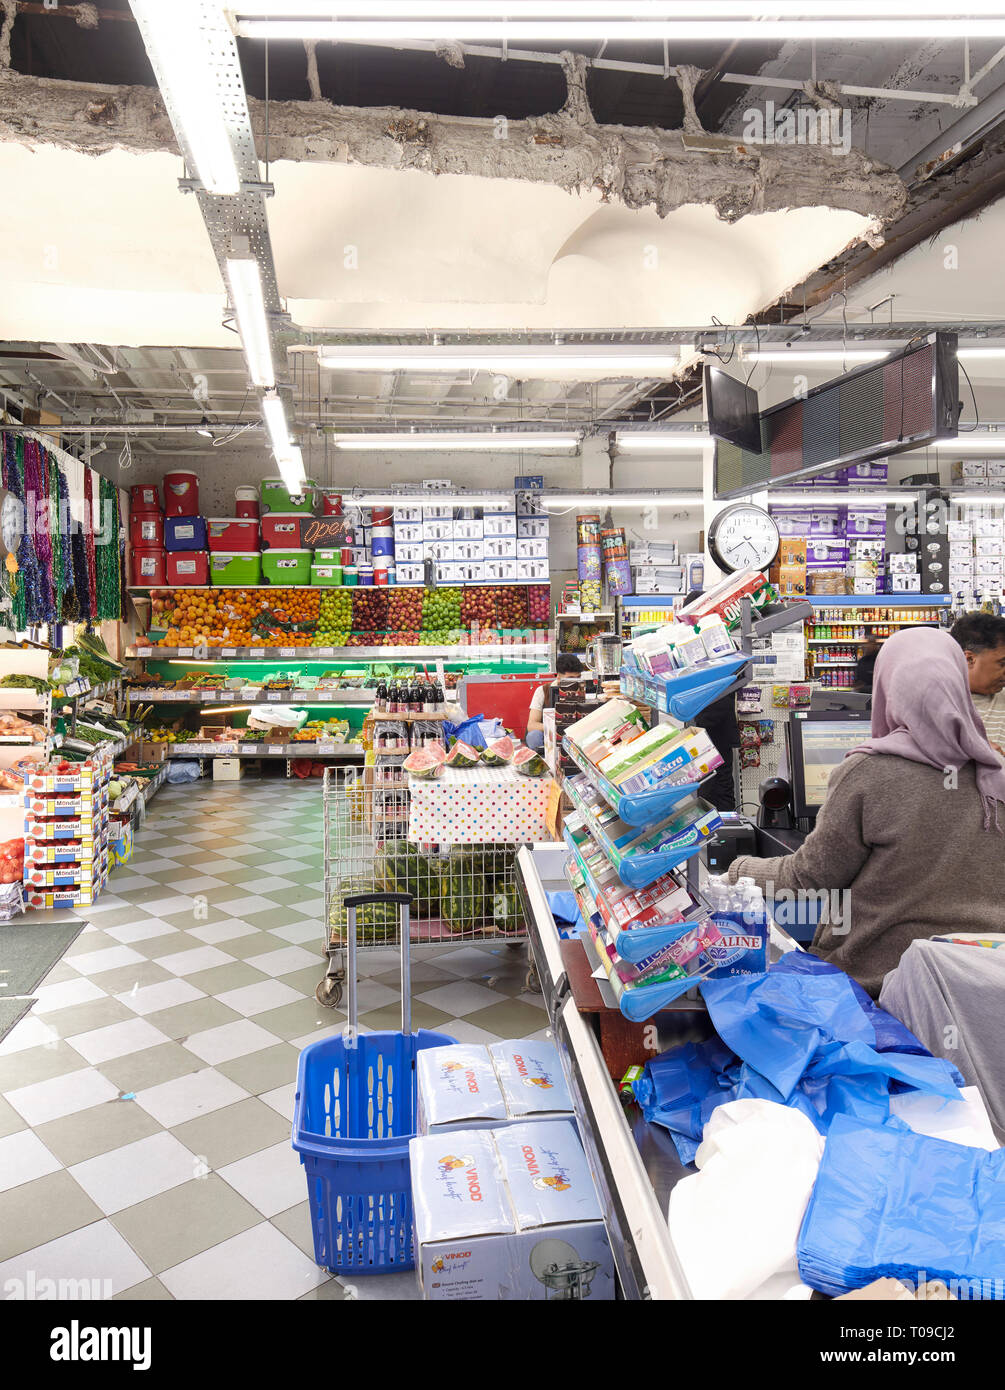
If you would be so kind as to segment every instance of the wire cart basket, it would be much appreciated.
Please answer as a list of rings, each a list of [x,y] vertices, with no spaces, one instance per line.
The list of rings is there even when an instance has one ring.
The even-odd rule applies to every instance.
[[[408,841],[409,797],[406,777],[400,766],[380,762],[364,769],[326,768],[323,779],[323,825],[325,924],[322,948],[328,957],[327,973],[316,989],[318,1002],[332,1008],[341,1002],[345,978],[347,930],[346,897],[360,894],[405,893],[411,895],[411,939],[414,944],[499,942],[519,948],[528,938],[516,883],[515,858],[519,846],[513,844],[417,845]],[[358,949],[393,947],[399,943],[398,912],[374,903],[361,905],[357,915]]]

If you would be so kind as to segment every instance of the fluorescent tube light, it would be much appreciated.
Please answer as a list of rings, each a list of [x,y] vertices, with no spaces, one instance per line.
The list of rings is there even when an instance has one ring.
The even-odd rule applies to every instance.
[[[306,480],[301,449],[296,446],[290,446],[285,454],[276,454],[276,461],[282,481],[284,486],[291,495],[298,496],[305,492]]]
[[[482,507],[512,500],[514,491],[490,493],[454,493],[429,489],[422,492],[408,492],[367,494],[359,495],[344,493],[343,498],[346,505],[364,507],[442,505]]]
[[[411,433],[380,433],[336,434],[332,436],[333,447],[338,450],[440,451],[509,451],[576,452],[580,443],[580,434],[520,431],[478,432],[429,432]]]
[[[273,451],[277,458],[288,456],[291,450],[291,443],[284,403],[276,391],[263,395],[261,402],[261,409],[269,433]]]
[[[609,347],[553,347],[504,345],[496,347],[463,345],[448,348],[422,347],[325,348],[319,352],[319,365],[326,369],[344,371],[417,371],[455,373],[469,371],[542,374],[553,370],[603,372],[610,376],[632,377],[661,375],[672,372],[679,365],[679,353],[663,348],[655,349],[633,346],[620,350]]]
[[[949,503],[967,506],[979,506],[989,503],[1001,504],[1005,502],[1005,492],[975,492],[950,494]]]
[[[696,492],[675,494],[654,492],[627,493],[613,492],[608,493],[586,494],[543,494],[538,498],[540,506],[548,508],[593,507],[602,508],[616,508],[629,507],[642,508],[663,506],[701,508],[704,504],[703,495]]]
[[[232,258],[226,260],[226,269],[232,304],[234,309],[251,381],[255,386],[272,387],[276,383],[269,328],[265,307],[260,267],[254,258]]]
[[[1005,451],[1005,430],[995,433],[980,432],[960,434],[956,438],[937,440],[925,447],[931,448],[938,452],[967,452],[974,453]]]
[[[852,42],[913,39],[996,39],[1005,36],[1005,16],[988,18],[865,17],[734,19],[723,11],[719,17],[688,19],[671,16],[647,20],[502,17],[481,19],[425,17],[420,11],[410,10],[396,16],[341,19],[329,14],[323,18],[251,17],[237,7],[236,33],[241,37],[352,42],[453,40],[463,42],[582,42],[663,40],[720,42],[725,39],[755,41],[838,39]]]
[[[235,195],[240,192],[240,178],[215,69],[209,50],[210,36],[202,34],[202,5],[195,0],[129,0],[156,77],[173,120],[178,122],[177,136],[188,151],[204,189],[212,194]]]
[[[633,452],[683,450],[697,450],[707,447],[714,442],[712,436],[706,432],[699,431],[689,432],[677,430],[651,433],[617,431],[616,436],[616,445],[620,452]]]
[[[239,704],[228,706],[211,705],[204,705],[200,712],[203,714],[218,714],[245,711],[252,707],[247,704]]]
[[[821,489],[795,492],[780,491],[768,493],[768,505],[808,505],[812,504],[866,506],[876,507],[906,504],[913,505],[916,498],[916,490],[906,489],[900,493],[892,493],[884,489],[879,489],[874,493],[864,490],[856,492],[829,491]]]
[[[758,363],[783,363],[818,364],[865,363],[881,360],[889,356],[893,349],[871,350],[851,349],[846,352],[838,350],[760,350],[748,351],[741,349],[743,360]]]
[[[503,6],[496,0],[362,0],[358,3],[336,3],[332,0],[296,0],[295,8],[298,16],[311,18],[363,14],[380,17],[487,18],[529,18],[552,17],[564,9],[578,20],[610,17],[617,9],[609,0],[559,0],[508,0]],[[644,18],[702,17],[727,18],[759,17],[767,12],[776,17],[830,17],[838,11],[848,15],[870,17],[953,17],[954,9],[924,0],[635,0],[633,12]],[[293,7],[289,0],[229,0],[225,7],[240,18],[281,15]],[[996,16],[1000,14],[999,0],[969,0],[965,9],[971,16]]]

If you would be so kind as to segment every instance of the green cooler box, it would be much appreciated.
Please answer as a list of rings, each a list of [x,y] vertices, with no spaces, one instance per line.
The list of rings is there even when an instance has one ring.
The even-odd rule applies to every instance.
[[[229,552],[214,552],[210,554],[210,581],[212,585],[234,587],[262,585],[262,556],[260,551],[239,553]]]
[[[260,485],[261,513],[276,512],[291,514],[312,514],[314,504],[316,484],[312,480],[307,480],[305,492],[299,495],[291,495],[283,483],[281,477],[268,477],[263,479]]]
[[[307,585],[311,583],[312,551],[304,549],[283,549],[271,548],[262,554],[262,569],[265,583],[288,586],[295,585]]]

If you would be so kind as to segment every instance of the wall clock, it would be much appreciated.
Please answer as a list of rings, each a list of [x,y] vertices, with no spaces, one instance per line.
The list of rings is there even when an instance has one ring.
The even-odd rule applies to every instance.
[[[733,572],[750,568],[764,571],[775,560],[779,549],[779,533],[775,522],[765,509],[751,503],[740,503],[726,508],[713,519],[708,531],[708,549],[715,564],[724,571]]]

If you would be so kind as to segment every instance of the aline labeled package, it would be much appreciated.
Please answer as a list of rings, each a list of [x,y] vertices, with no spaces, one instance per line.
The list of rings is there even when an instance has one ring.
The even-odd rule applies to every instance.
[[[419,1134],[445,1134],[457,1130],[494,1128],[518,1121],[558,1118],[572,1114],[572,1104],[565,1085],[555,1044],[528,1039],[485,1045],[461,1044],[423,1050],[417,1056],[417,1114]]]
[[[415,1138],[409,1141],[417,1271],[423,1298],[430,1301],[543,1301],[614,1300],[615,1294],[614,1266],[593,1181],[574,1126],[565,1120]]]

